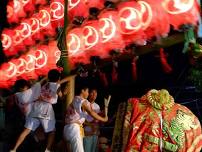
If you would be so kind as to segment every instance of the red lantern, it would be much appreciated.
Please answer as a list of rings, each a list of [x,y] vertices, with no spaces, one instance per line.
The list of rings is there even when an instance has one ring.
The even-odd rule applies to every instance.
[[[88,7],[85,2],[84,0],[68,0],[68,15],[71,22],[72,20],[75,16],[83,16],[84,18],[88,17],[89,13],[88,15]]]
[[[48,45],[48,55],[49,65],[53,70],[53,68],[57,68],[56,64],[60,58],[61,52],[58,48],[57,46],[57,42],[55,41],[51,41]]]
[[[16,51],[23,50],[25,50],[25,45],[22,43],[24,39],[22,36],[22,33],[24,29],[23,30],[21,26],[19,26],[15,28],[14,31],[13,38],[12,36],[13,41],[14,49],[16,49]]]
[[[101,41],[103,44],[103,48],[99,50],[101,50],[102,51],[101,56],[105,57],[109,55],[109,51],[115,48],[117,48],[121,49],[125,47],[125,44],[122,37],[121,33],[119,32],[118,25],[118,12],[116,11],[106,11],[101,14],[100,14],[99,18],[99,22]]]
[[[126,44],[133,42],[134,43],[139,43],[139,41],[142,41],[144,45],[144,43],[146,38],[142,28],[142,17],[141,13],[138,9],[137,6],[137,2],[133,1],[129,1],[131,2],[125,2],[121,3],[118,7],[119,13],[119,31],[123,34],[123,38],[124,38]]]
[[[35,8],[35,6],[34,1],[36,0],[21,0],[21,1],[23,5],[23,7],[25,11],[30,13],[34,12]]]
[[[38,75],[44,75],[48,73],[50,66],[49,68],[48,61],[48,54],[47,56],[48,50],[48,46],[42,45],[43,46],[39,46],[35,51],[35,71],[37,74]]]
[[[16,76],[17,78],[21,78],[26,79],[27,78],[25,74],[26,68],[26,61],[21,57],[17,59],[13,59],[12,62],[13,63],[15,64],[17,72],[16,70]]]
[[[67,39],[68,52],[67,51],[66,53],[65,50],[62,52],[62,55],[67,55],[67,53],[68,53],[69,60],[70,62],[70,64],[72,67],[76,64],[74,63],[81,62],[85,62],[87,61],[86,54],[84,50],[84,45],[83,41],[82,28],[75,28],[73,29],[68,32]]]
[[[17,68],[15,64],[11,61],[10,61],[7,63],[3,64],[1,69],[4,71],[5,71],[4,76],[5,81],[6,81],[9,86],[13,84],[13,83],[16,79]]]
[[[41,40],[45,37],[44,36],[40,31],[40,27],[39,14],[37,13],[38,14],[34,14],[32,18],[29,19],[30,21],[31,30],[32,34],[32,38],[36,40]]]
[[[30,50],[24,57],[24,58],[26,62],[26,69],[25,74],[28,80],[29,79],[35,79],[39,76],[35,73],[35,61],[36,63],[35,56],[35,50],[31,49]]]
[[[24,11],[23,5],[21,1],[17,0],[12,0],[14,1],[10,1],[8,4],[7,10],[8,16],[7,16],[8,18],[8,22],[11,23],[15,22],[15,23],[19,21],[19,18],[25,17],[26,15]]]
[[[199,10],[199,6],[197,1],[195,0],[179,1],[181,0],[165,0],[161,3],[165,11],[169,14],[170,20],[170,24],[174,26],[174,29],[179,29],[180,26],[184,24],[189,24],[196,25],[198,20]]]
[[[40,31],[44,33],[44,35],[53,36],[55,36],[56,33],[54,28],[52,27],[51,22],[50,8],[48,7],[44,8],[42,8],[39,12],[38,17],[40,18],[38,18],[40,25]]]
[[[51,23],[54,28],[63,26],[64,22],[64,0],[52,0],[50,6],[51,22]]]
[[[15,55],[16,53],[16,51],[13,47],[13,41],[12,37],[13,35],[13,31],[8,29],[7,29],[3,30],[3,31],[1,35],[2,36],[1,39],[2,44],[3,48],[3,50],[6,56],[8,56]]]
[[[35,0],[35,5],[39,4],[37,5],[43,5],[47,4],[47,0]]]
[[[102,9],[104,6],[104,2],[106,1],[102,0],[85,0],[87,5],[88,5],[89,9],[91,7],[95,7],[99,9]]]
[[[19,28],[21,32],[21,36],[23,40],[24,45],[25,45],[29,46],[34,45],[35,42],[33,41],[32,36],[32,31],[31,24],[30,20],[26,19],[28,20],[24,20],[20,25]]]
[[[96,52],[99,52],[102,47],[102,45],[101,41],[102,41],[101,37],[101,33],[99,29],[99,22],[97,20],[94,20],[86,22],[84,26],[83,27],[82,31],[83,37],[84,48],[85,52],[89,50],[92,50]]]
[[[155,0],[157,1],[149,0],[141,0],[137,2],[137,7],[140,13],[141,13],[142,23],[142,28],[147,37],[147,39],[149,39],[155,36],[167,36],[167,35],[169,32],[170,28],[169,19],[167,14],[162,8],[160,4],[161,4],[161,0]],[[163,23],[162,21],[163,19]]]

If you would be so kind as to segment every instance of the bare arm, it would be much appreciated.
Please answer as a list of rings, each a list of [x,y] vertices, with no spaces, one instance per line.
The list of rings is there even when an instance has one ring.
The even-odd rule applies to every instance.
[[[107,122],[108,121],[108,117],[106,114],[105,117],[102,117],[97,114],[97,113],[90,109],[86,103],[87,102],[83,102],[82,107],[87,113],[95,119],[96,119],[103,122]]]
[[[72,76],[68,76],[59,81],[59,84],[62,84],[67,82],[71,80],[73,76],[74,78],[76,75],[72,75]]]

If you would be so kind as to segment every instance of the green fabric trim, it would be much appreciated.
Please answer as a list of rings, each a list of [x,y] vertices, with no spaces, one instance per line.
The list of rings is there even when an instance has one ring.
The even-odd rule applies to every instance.
[[[183,53],[186,53],[188,51],[189,45],[190,42],[195,43],[196,43],[195,35],[194,32],[194,28],[190,28],[189,30],[184,33],[185,41],[183,51]]]
[[[168,142],[164,140],[163,141],[163,148],[166,150],[173,151],[171,152],[176,152],[178,150],[178,146],[169,142]],[[159,145],[159,141],[160,139],[156,137],[146,134],[145,133],[144,137],[146,140],[152,143]]]

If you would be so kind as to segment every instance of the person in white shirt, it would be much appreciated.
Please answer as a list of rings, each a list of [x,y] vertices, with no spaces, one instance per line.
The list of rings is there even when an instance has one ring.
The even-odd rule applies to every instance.
[[[39,126],[41,124],[45,132],[48,133],[48,139],[47,146],[45,152],[49,152],[51,149],[54,140],[55,132],[55,117],[52,105],[57,103],[58,95],[58,88],[61,86],[59,85],[66,82],[70,79],[67,77],[60,81],[60,73],[58,70],[54,69],[49,71],[48,76],[48,81],[44,86],[43,84],[42,88],[40,83],[37,83],[30,88],[26,84],[22,84],[22,80],[16,81],[16,85],[19,91],[16,95],[21,105],[22,105],[21,108],[24,112],[27,118],[26,119],[25,128],[18,138],[16,143],[14,147],[10,152],[15,152],[17,149],[19,147],[26,137],[31,131],[35,131]]]
[[[98,137],[100,132],[99,131],[99,121],[95,119],[89,115],[87,115],[86,120],[84,124],[84,130],[85,136],[83,140],[84,147],[84,151],[87,152],[97,152],[98,150]],[[89,95],[88,99],[89,103],[89,107],[95,112],[98,114],[102,111],[100,111],[100,106],[96,103],[95,102],[95,101],[97,97],[97,90],[95,89],[91,89]]]
[[[107,103],[105,109],[105,116],[103,117],[100,116],[89,107],[89,103],[87,99],[89,94],[88,89],[88,87],[82,86],[76,90],[76,95],[71,104],[68,106],[65,118],[65,124],[66,124],[64,128],[64,138],[66,141],[70,146],[72,152],[84,152],[83,141],[84,131],[82,126],[88,114],[89,115],[93,117],[93,118],[103,122],[107,122],[108,120],[107,111],[108,113],[108,108],[109,100]]]

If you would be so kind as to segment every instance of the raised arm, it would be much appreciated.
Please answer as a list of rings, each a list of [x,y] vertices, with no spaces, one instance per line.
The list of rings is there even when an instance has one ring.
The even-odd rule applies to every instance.
[[[82,107],[87,113],[95,119],[96,119],[103,122],[107,122],[108,121],[108,117],[106,114],[105,117],[102,117],[97,114],[97,113],[90,109],[86,102],[83,102]]]
[[[59,81],[59,84],[62,84],[67,82],[71,80],[73,76],[74,77],[77,75],[70,75],[72,76],[68,76]]]

